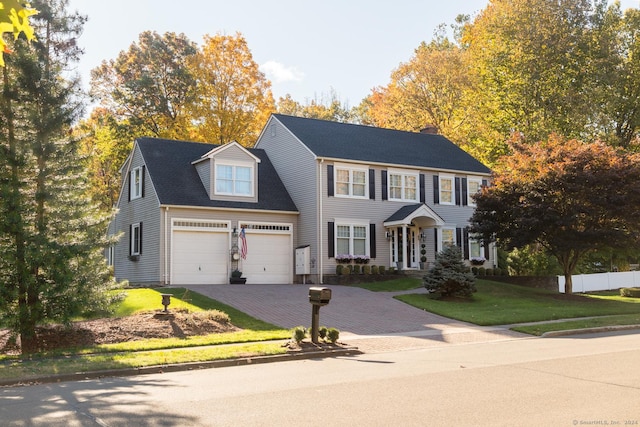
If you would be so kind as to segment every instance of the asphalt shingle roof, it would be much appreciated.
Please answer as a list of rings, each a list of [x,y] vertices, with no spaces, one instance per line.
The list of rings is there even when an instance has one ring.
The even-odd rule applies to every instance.
[[[262,161],[258,164],[258,203],[248,202],[211,200],[208,195],[193,163],[218,145],[153,138],[137,138],[137,143],[145,162],[148,173],[154,185],[161,205],[169,205],[211,207],[234,208],[297,212],[297,209],[264,150],[258,149],[247,149]]]
[[[401,166],[405,165],[433,169],[460,171],[488,174],[490,169],[442,135],[417,133],[321,120],[274,114],[273,116],[285,126],[317,156],[320,157],[390,164]]]

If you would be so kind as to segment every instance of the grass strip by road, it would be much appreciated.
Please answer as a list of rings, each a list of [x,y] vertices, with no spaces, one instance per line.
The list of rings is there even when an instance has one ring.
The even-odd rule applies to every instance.
[[[640,298],[623,298],[613,295],[599,294],[595,296],[578,294],[566,295],[551,291],[484,280],[477,280],[476,286],[478,291],[469,299],[456,299],[438,300],[426,294],[416,294],[400,295],[395,298],[421,309],[447,317],[484,326],[546,321],[561,319],[627,314],[632,315],[640,315]]]
[[[619,326],[640,325],[640,314],[629,314],[627,315],[622,315],[606,316],[594,318],[580,319],[559,322],[547,323],[539,323],[532,325],[524,325],[511,328],[512,330],[537,336],[540,336],[547,332],[564,331],[597,328],[602,328]]]
[[[83,373],[109,370],[145,367],[231,359],[242,357],[252,357],[282,354],[286,353],[286,349],[279,343],[251,343],[245,344],[152,351],[107,353],[66,357],[48,358],[20,359],[11,361],[6,361],[0,365],[0,381],[17,380],[27,382],[31,379],[52,375]]]

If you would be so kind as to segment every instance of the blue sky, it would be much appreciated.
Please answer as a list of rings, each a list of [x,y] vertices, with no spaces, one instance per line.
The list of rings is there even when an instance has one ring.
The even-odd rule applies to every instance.
[[[328,0],[320,1],[298,0],[191,0],[187,1],[167,0],[69,0],[69,7],[89,16],[79,43],[86,50],[78,69],[88,87],[90,70],[105,60],[112,59],[138,39],[138,35],[145,30],[182,33],[200,45],[204,35],[243,33],[256,61],[272,83],[272,89],[276,99],[288,93],[300,103],[327,95],[333,90],[343,102],[355,107],[374,87],[388,84],[391,73],[401,62],[407,62],[420,42],[431,40],[438,24],[453,24],[458,14],[475,14],[488,4],[488,0]],[[639,7],[639,0],[621,0],[622,8]]]

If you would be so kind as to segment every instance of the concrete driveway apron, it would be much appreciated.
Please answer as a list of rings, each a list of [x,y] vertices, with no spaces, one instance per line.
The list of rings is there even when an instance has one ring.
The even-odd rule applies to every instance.
[[[320,308],[320,325],[340,329],[340,341],[355,345],[364,351],[386,351],[447,344],[520,338],[527,336],[499,327],[481,327],[440,316],[415,308],[393,298],[398,293],[388,292],[373,292],[356,287],[327,285],[332,291],[332,298],[329,304]],[[231,306],[251,316],[284,328],[293,328],[297,326],[311,327],[312,310],[308,298],[309,285],[194,285],[186,287],[194,291]],[[416,289],[408,293],[424,293],[425,289]]]

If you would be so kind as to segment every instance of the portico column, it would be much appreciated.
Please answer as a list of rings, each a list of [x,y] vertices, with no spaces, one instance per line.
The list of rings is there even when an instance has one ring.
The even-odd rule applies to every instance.
[[[407,225],[403,223],[402,228],[402,269],[405,270],[407,269]]]

